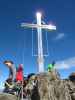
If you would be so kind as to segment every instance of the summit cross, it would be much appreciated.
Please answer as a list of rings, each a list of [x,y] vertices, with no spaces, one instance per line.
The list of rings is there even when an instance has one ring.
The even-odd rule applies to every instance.
[[[42,36],[42,29],[46,29],[51,31],[56,30],[56,26],[54,25],[48,24],[50,25],[42,24],[42,19],[41,21],[42,14],[39,12],[37,12],[36,15],[37,23],[35,24],[25,23],[21,23],[21,27],[24,27],[33,28],[37,29],[38,39],[38,71],[40,72],[44,72],[44,58],[43,49]]]

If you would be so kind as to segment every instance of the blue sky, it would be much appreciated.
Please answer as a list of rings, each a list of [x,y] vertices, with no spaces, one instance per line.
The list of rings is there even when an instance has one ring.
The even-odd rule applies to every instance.
[[[56,32],[49,32],[49,30],[47,34],[48,38],[48,46],[49,56],[45,58],[45,69],[46,69],[48,64],[55,60],[57,64],[55,65],[57,66],[59,65],[59,69],[58,67],[57,69],[60,73],[62,77],[63,78],[67,77],[71,72],[75,71],[75,62],[74,64],[75,58],[75,44],[74,46],[75,40],[75,0],[0,0],[0,65],[1,75],[0,82],[5,80],[8,76],[8,70],[3,63],[4,60],[8,59],[13,60],[16,66],[21,63],[25,64],[24,65],[24,74],[27,74],[31,72],[37,72],[37,58],[32,56],[32,46],[31,42],[32,40],[32,36],[31,29],[28,30],[26,29],[21,28],[20,24],[23,22],[27,22],[31,23],[36,19],[35,15],[37,11],[41,11],[43,16],[42,18],[47,24],[50,23],[54,23],[57,27],[57,28]],[[46,46],[44,43],[44,48],[46,48]],[[36,43],[35,41],[34,46]],[[61,67],[62,65],[62,68],[60,68]]]

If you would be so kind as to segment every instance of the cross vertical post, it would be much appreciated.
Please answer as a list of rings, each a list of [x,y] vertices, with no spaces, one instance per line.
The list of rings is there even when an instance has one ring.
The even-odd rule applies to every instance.
[[[44,72],[44,63],[43,50],[42,37],[42,31],[41,27],[37,27],[37,31],[38,39],[38,71],[40,72]],[[41,14],[39,13],[36,14],[37,20],[37,25],[40,26],[41,26]]]

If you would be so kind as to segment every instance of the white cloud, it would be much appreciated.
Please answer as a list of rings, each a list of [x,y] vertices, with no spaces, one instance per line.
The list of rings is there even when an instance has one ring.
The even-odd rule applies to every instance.
[[[53,39],[56,40],[62,40],[60,39],[64,38],[65,34],[64,33],[60,33]]]
[[[65,59],[66,60],[56,62],[55,67],[57,69],[68,69],[72,67],[75,67],[75,57],[71,57],[73,58]]]

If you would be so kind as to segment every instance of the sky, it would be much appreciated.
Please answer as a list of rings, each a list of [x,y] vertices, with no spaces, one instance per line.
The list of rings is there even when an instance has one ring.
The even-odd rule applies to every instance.
[[[47,70],[47,65],[53,61],[53,59],[56,63],[55,67],[56,67],[62,78],[66,78],[71,72],[75,72],[75,44],[74,46],[75,40],[75,0],[0,0],[0,86],[1,88],[4,81],[5,81],[8,76],[9,71],[5,65],[4,66],[3,61],[9,59],[13,61],[16,67],[19,64],[23,63],[24,65],[24,74],[32,73],[34,72],[35,74],[38,70],[37,63],[37,57],[33,56],[35,54],[37,54],[37,34],[36,29],[33,33],[34,43],[33,42],[34,49],[32,52],[32,30],[27,28],[23,29],[21,26],[21,23],[25,22],[30,23],[36,22],[36,12],[38,11],[42,13],[42,20],[47,24],[51,23],[55,25],[56,25],[57,29],[56,31],[47,31],[47,41],[46,40],[46,35],[45,33],[46,31],[43,31],[43,47],[46,54],[48,53],[48,57],[45,57],[44,64],[45,62],[45,70]],[[47,48],[47,43],[48,41],[48,51]],[[33,51],[33,55],[32,54]]]

